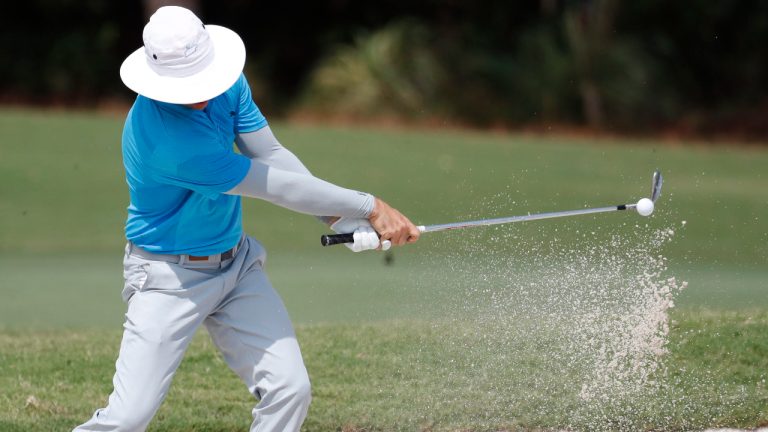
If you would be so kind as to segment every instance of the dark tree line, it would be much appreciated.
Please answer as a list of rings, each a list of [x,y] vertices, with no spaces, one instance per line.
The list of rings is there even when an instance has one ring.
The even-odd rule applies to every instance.
[[[309,2],[257,2],[242,0],[185,0],[205,21],[231,27],[243,37],[250,53],[246,71],[261,105],[276,113],[300,109],[411,117],[443,116],[478,125],[560,122],[629,130],[677,123],[696,130],[742,128],[758,134],[768,134],[764,119],[768,112],[768,56],[763,44],[768,40],[768,3],[757,0],[725,1],[691,0],[687,2],[607,0],[550,0],[528,1],[392,0],[386,1],[320,0]],[[156,6],[174,1],[32,0],[10,3],[0,34],[0,100],[14,102],[91,104],[104,98],[131,98],[131,94],[121,86],[117,71],[124,56],[141,45],[141,32],[147,16]]]

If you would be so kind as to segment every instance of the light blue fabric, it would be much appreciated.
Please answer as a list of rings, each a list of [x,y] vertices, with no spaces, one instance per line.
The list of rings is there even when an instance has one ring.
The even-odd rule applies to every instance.
[[[267,121],[254,103],[245,77],[241,75],[238,81],[226,92],[210,101],[204,110],[194,110],[185,106],[165,103],[138,96],[127,117],[122,137],[123,157],[130,197],[125,231],[127,239],[147,251],[164,254],[210,255],[220,253],[236,245],[242,234],[240,196],[223,194],[238,185],[248,172],[250,161],[247,157],[234,152],[233,144],[236,134],[255,131],[267,125]]]

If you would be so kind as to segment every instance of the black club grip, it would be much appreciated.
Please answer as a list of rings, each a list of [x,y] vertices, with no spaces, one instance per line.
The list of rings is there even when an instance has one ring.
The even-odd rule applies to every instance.
[[[349,233],[345,234],[339,234],[321,235],[321,242],[322,246],[330,246],[338,244],[350,243],[354,243],[353,233]]]

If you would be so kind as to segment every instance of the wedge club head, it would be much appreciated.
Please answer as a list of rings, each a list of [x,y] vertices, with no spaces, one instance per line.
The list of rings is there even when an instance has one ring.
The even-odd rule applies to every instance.
[[[656,170],[653,175],[652,184],[651,196],[651,200],[655,203],[661,194],[662,184],[663,186],[663,178],[661,172],[658,170]]]

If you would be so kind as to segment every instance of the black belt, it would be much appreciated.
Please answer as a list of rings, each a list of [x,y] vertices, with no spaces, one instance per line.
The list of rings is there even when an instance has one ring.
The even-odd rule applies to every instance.
[[[233,258],[236,252],[237,247],[233,247],[233,248],[226,251],[220,254],[207,256],[198,256],[188,255],[187,258],[190,261],[196,261],[194,262],[203,261],[210,261],[214,260],[218,258],[221,262]]]

